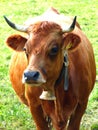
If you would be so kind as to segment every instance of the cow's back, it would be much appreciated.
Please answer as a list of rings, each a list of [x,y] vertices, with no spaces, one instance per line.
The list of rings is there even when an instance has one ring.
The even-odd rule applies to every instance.
[[[23,83],[22,82],[23,71],[24,71],[27,65],[27,60],[26,56],[24,52],[14,52],[11,59],[10,68],[10,79],[13,87],[15,91],[20,98],[22,102],[23,102],[27,105],[28,104],[26,99],[25,98],[25,87]]]
[[[78,34],[79,38],[80,36],[81,42],[77,48],[77,49],[73,51],[69,51],[69,63],[70,67],[69,71],[70,70],[69,74],[73,83],[73,87],[75,92],[79,98],[79,100],[82,100],[87,99],[89,94],[94,86],[96,75],[96,68],[94,56],[93,50],[92,46],[89,41],[85,35],[80,29],[77,28],[72,32]]]

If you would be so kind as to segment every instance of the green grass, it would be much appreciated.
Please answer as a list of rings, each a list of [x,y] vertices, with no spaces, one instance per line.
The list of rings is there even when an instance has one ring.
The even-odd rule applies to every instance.
[[[22,24],[28,18],[33,17],[42,13],[46,10],[51,6],[55,7],[56,8],[62,13],[66,15],[73,16],[77,15],[78,16],[78,20],[81,25],[82,29],[86,34],[92,43],[94,50],[97,68],[98,66],[98,1],[96,0],[45,0],[16,0],[7,0],[0,0],[0,129],[5,127],[5,130],[31,130],[31,129],[35,130],[35,126],[28,108],[24,105],[19,102],[18,98],[15,93],[11,86],[9,79],[8,72],[10,60],[12,52],[5,44],[5,39],[11,34],[17,33],[16,31],[11,29],[5,22],[3,18],[3,15],[5,15],[13,21],[14,21],[19,24]],[[93,91],[91,95],[90,95],[88,107],[83,117],[81,125],[81,130],[98,130],[98,83],[96,83]],[[98,67],[97,69],[97,76],[98,74]]]

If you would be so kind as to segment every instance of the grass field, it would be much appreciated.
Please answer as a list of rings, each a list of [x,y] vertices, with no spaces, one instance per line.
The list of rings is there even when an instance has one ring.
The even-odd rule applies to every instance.
[[[9,79],[8,72],[9,65],[12,52],[5,44],[5,39],[11,34],[17,33],[16,31],[11,29],[5,22],[3,18],[3,15],[5,15],[13,21],[14,21],[19,24],[22,24],[28,18],[33,17],[42,13],[46,10],[51,6],[55,7],[56,8],[62,13],[69,16],[73,16],[77,15],[78,17],[78,21],[81,25],[82,29],[86,34],[91,42],[94,49],[95,56],[97,69],[97,78],[98,76],[98,1],[96,0],[44,0],[12,0],[0,0],[0,130],[4,129],[7,130],[35,130],[35,126],[28,108],[19,102],[19,101],[14,91],[11,86]],[[98,83],[96,83],[93,91],[89,99],[88,107],[86,111],[82,120],[81,126],[81,130],[98,130]]]

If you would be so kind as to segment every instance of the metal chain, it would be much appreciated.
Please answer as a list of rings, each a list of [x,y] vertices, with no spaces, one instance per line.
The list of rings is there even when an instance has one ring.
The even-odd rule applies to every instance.
[[[51,119],[48,115],[46,118],[46,123],[47,121],[49,130],[52,130],[53,126],[51,120]]]

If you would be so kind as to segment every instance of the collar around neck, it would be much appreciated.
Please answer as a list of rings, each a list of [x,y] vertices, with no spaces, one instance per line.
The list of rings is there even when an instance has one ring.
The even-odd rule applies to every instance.
[[[64,90],[67,91],[68,89],[69,82],[68,79],[68,67],[69,63],[68,58],[68,53],[69,52],[65,51],[64,56],[64,60],[62,69],[60,74],[56,82],[55,86],[56,86],[61,83],[62,78],[64,78]]]

